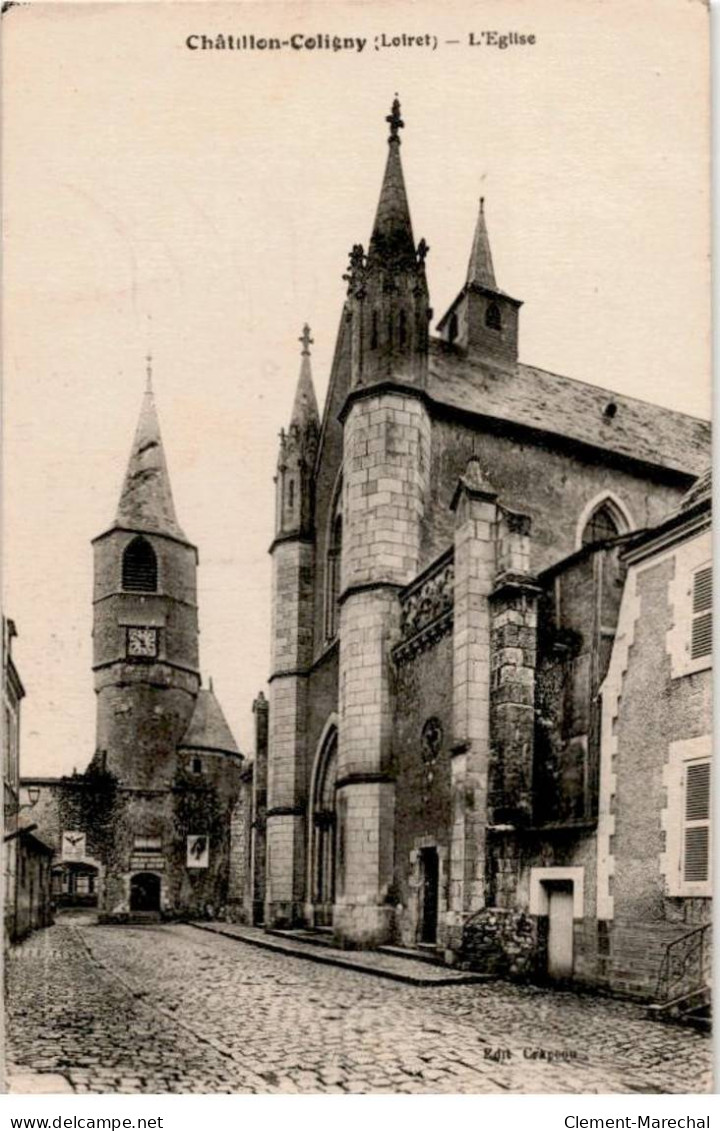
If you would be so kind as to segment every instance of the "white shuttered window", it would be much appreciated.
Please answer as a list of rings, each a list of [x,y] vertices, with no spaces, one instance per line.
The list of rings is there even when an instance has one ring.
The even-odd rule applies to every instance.
[[[708,883],[710,875],[710,761],[693,761],[685,763],[684,784],[684,820],[682,850],[682,879],[685,884]]]
[[[712,644],[712,567],[708,565],[696,570],[693,576],[692,593],[692,614],[690,652],[691,659],[695,660],[711,654]]]

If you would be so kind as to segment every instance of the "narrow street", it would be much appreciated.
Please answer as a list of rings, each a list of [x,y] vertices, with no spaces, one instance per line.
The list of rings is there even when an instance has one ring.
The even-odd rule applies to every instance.
[[[284,956],[187,926],[100,927],[85,919],[62,919],[53,927],[35,934],[12,951],[8,966],[9,1011],[8,1056],[19,1072],[61,1073],[77,1092],[342,1092],[469,1093],[492,1092],[698,1092],[710,1089],[711,1041],[694,1031],[646,1020],[642,1007],[605,998],[498,983],[419,988],[356,972]]]

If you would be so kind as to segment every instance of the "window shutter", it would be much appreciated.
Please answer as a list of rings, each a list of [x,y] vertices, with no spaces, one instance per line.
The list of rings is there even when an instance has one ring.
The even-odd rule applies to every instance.
[[[697,571],[694,576],[693,597],[693,613],[696,614],[711,609],[712,603],[712,567],[706,567]]]
[[[701,882],[708,880],[709,860],[709,828],[705,826],[689,826],[685,832],[684,878],[686,882]]]
[[[686,791],[686,810],[685,817],[686,821],[709,820],[710,788],[710,762],[689,764],[687,768]]]
[[[692,883],[704,882],[709,879],[710,857],[710,762],[697,762],[688,764],[686,768],[685,791],[685,820],[683,854],[683,878],[685,882]]]
[[[712,654],[712,567],[705,567],[694,573],[692,594],[693,604],[693,614],[690,651],[691,659],[695,659]]]

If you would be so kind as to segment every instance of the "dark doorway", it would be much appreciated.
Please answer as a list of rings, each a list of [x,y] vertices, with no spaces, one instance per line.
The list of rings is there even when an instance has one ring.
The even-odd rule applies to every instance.
[[[160,890],[161,882],[159,876],[149,873],[140,873],[132,876],[130,891],[130,910],[140,912],[158,912],[160,908]]]
[[[333,908],[335,897],[335,812],[322,812],[315,815],[316,833],[316,863],[317,869],[315,903],[315,925],[319,927],[332,926]]]
[[[437,939],[438,904],[439,888],[439,861],[437,849],[433,847],[421,849],[422,902],[420,932],[420,942],[428,944],[435,944]]]
[[[313,920],[315,927],[332,927],[336,880],[336,821],[337,731],[333,728],[320,753],[314,788],[312,840],[312,884]]]

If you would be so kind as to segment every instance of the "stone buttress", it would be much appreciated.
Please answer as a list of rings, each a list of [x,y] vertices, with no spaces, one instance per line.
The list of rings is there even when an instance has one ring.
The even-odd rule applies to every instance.
[[[269,735],[266,830],[267,846],[265,901],[265,921],[267,926],[295,924],[302,920],[304,898],[307,759],[306,738],[307,678],[313,655],[313,597],[314,555],[313,472],[319,433],[319,417],[311,374],[309,348],[311,342],[309,329],[305,326],[300,374],[289,431],[282,433],[276,480],[276,534],[271,548],[273,577]]]
[[[344,424],[343,533],[340,636],[340,713],[337,795],[338,833],[338,872],[333,924],[336,935],[348,945],[374,945],[387,939],[392,929],[393,910],[390,889],[393,874],[395,789],[390,766],[392,718],[390,649],[398,637],[400,590],[419,570],[420,526],[427,492],[430,457],[430,424],[424,400],[427,372],[429,302],[424,263],[427,248],[424,241],[415,248],[399,153],[401,120],[397,100],[391,114],[387,164],[369,250],[356,245],[351,252],[346,310],[352,343],[351,388],[343,413]]]

